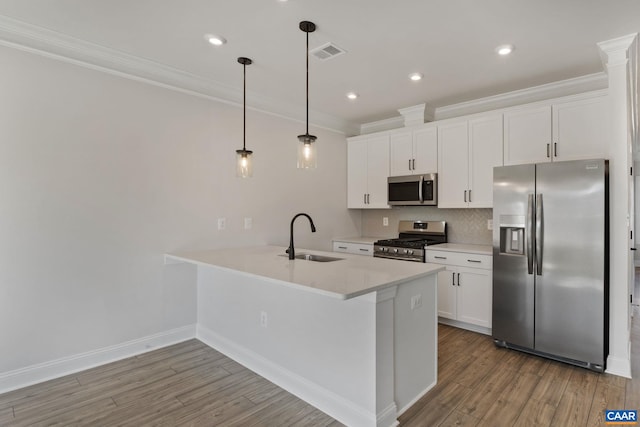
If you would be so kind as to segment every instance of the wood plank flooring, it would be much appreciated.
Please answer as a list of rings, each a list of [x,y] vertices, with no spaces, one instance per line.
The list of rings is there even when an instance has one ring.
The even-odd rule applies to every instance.
[[[640,410],[640,306],[635,305],[631,332],[632,348],[632,380],[606,374],[599,374],[580,368],[518,352],[495,347],[490,337],[439,324],[438,384],[418,402],[400,417],[400,425],[407,427],[481,426],[486,427],[515,426],[575,427],[592,426],[604,426],[604,409],[631,409]],[[640,302],[640,268],[636,273],[636,300]]]
[[[190,341],[36,385],[0,395],[0,426],[22,427],[29,426],[274,426],[341,426],[335,420],[197,340]],[[593,372],[518,352],[495,347],[490,337],[444,325],[439,325],[438,385],[400,417],[400,424],[407,427],[490,426],[561,426],[566,427],[603,426],[603,409],[640,409],[640,307],[634,307],[635,314],[632,330],[632,380]]]
[[[24,427],[29,426],[196,426],[342,426],[330,417],[197,340],[191,340],[186,342],[50,381],[0,395],[0,426]]]

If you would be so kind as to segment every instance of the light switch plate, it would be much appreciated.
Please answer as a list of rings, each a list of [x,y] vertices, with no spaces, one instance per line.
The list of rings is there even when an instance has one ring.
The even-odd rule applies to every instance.
[[[383,226],[385,226],[385,227],[389,225],[389,221],[388,217],[383,217]]]

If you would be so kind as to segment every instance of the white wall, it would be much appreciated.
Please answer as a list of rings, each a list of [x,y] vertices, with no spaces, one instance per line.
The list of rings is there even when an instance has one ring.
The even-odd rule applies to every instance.
[[[296,246],[330,250],[331,237],[359,234],[361,215],[346,210],[346,145],[344,136],[311,128],[318,137],[319,167],[313,171],[296,170],[296,136],[304,131],[304,125],[250,110],[247,114],[247,148],[255,151],[254,179],[235,179],[234,151],[242,146],[242,112],[240,108],[0,46],[0,328],[0,374],[65,357],[99,349],[194,323],[196,319],[196,290],[192,280],[192,268],[165,273],[162,254],[171,251],[269,243],[287,245],[290,218],[299,211],[309,212],[319,231],[312,235],[307,224],[297,224]],[[244,231],[242,218],[253,217],[253,230]],[[217,232],[218,217],[227,218],[227,230]]]

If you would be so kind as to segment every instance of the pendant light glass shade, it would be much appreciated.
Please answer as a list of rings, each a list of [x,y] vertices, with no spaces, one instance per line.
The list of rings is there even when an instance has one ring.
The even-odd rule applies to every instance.
[[[300,169],[313,169],[317,167],[316,145],[315,142],[317,137],[309,134],[309,33],[315,31],[316,27],[314,23],[307,21],[303,21],[299,23],[299,28],[306,33],[306,134],[298,136],[298,156],[297,167]]]
[[[252,151],[246,149],[246,65],[250,65],[252,62],[251,58],[239,57],[238,62],[243,65],[243,148],[239,150],[236,150],[236,176],[242,178],[248,178],[253,176],[253,170]]]
[[[317,167],[316,145],[315,143],[316,137],[312,135],[298,135],[299,142],[298,147],[298,157],[297,168],[302,169],[312,169]]]
[[[245,178],[252,177],[253,173],[253,162],[252,151],[246,150],[236,150],[236,176],[241,178]]]

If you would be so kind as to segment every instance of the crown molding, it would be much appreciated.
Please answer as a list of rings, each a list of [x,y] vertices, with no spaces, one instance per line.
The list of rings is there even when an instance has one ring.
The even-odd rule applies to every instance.
[[[613,39],[597,43],[604,68],[607,70],[609,66],[613,66],[626,64],[629,56],[628,55],[630,48],[632,48],[633,44],[637,39],[639,33],[633,33],[628,35]]]
[[[404,126],[404,118],[401,116],[394,117],[377,121],[365,123],[360,125],[360,130],[359,134],[362,135],[381,131],[395,129]]]
[[[573,95],[577,95],[587,92],[605,89],[609,86],[607,75],[603,72],[570,79],[515,91],[442,107],[435,108],[433,115],[436,121],[506,108]],[[397,129],[405,126],[405,118],[403,115],[364,124],[360,126],[360,135],[381,131]],[[409,111],[421,106],[417,106],[408,108]],[[397,110],[402,113],[406,109]]]
[[[528,88],[457,104],[436,108],[435,113],[436,120],[440,120],[487,111],[499,109],[581,93],[596,90],[608,88],[608,80],[606,74],[602,72]]]
[[[242,106],[242,91],[163,64],[138,57],[113,49],[0,15],[0,45],[6,46],[61,61],[130,79],[235,106]],[[304,108],[253,93],[247,92],[247,108],[278,117],[302,123],[306,121]],[[357,124],[314,110],[310,110],[311,125],[330,131],[342,134],[354,134],[360,129]]]

